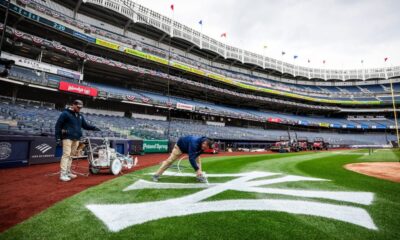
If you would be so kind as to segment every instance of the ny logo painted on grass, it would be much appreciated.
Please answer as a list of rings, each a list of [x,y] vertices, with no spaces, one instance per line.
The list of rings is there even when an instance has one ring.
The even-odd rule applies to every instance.
[[[350,223],[372,230],[377,230],[376,226],[366,210],[359,207],[343,205],[344,202],[361,205],[370,205],[374,197],[373,193],[363,192],[321,191],[275,188],[266,187],[270,184],[304,181],[327,181],[329,180],[267,172],[250,172],[234,174],[208,174],[208,177],[235,177],[235,179],[223,183],[205,184],[167,183],[155,183],[143,180],[139,180],[122,191],[128,191],[142,189],[205,189],[186,196],[160,201],[125,204],[92,204],[85,206],[108,227],[110,231],[117,232],[131,226],[154,220],[170,217],[182,216],[208,212],[238,211],[242,210],[263,211],[275,211],[323,217]],[[276,199],[247,199],[203,201],[227,190],[258,193],[275,194],[305,198],[311,198],[314,200]],[[163,175],[186,177],[195,175],[191,174],[167,172]],[[318,202],[318,199],[326,199],[342,202],[339,204]]]

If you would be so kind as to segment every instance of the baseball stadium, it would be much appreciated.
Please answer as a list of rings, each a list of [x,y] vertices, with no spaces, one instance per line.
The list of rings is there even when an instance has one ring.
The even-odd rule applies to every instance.
[[[230,30],[217,35],[210,30],[222,26],[222,21],[207,22],[212,16],[221,15],[234,25],[246,25],[262,10],[286,15],[293,6],[319,4],[324,1],[258,1],[244,3],[234,0],[217,2],[227,9],[214,9],[218,14],[204,10],[211,1],[182,1],[178,4],[165,1],[104,0],[0,0],[0,239],[298,239],[400,239],[400,156],[397,106],[400,102],[400,49],[387,51],[376,64],[361,56],[358,65],[345,62],[338,67],[322,56],[318,62],[295,52],[276,47],[271,35],[271,44],[260,44],[259,51],[251,46],[252,42],[244,37],[253,27],[235,29],[244,41],[232,43]],[[378,1],[353,1],[342,14],[358,17],[357,6],[378,4],[376,11],[391,11],[395,13],[381,29],[382,33],[391,26],[398,26],[400,19],[394,9],[400,6],[396,1]],[[361,20],[376,35],[375,22],[366,18]],[[295,20],[307,27],[307,18],[314,10],[310,8],[304,12],[304,21]],[[244,13],[241,18],[228,17],[233,8]],[[312,53],[316,38],[301,47]],[[343,4],[348,1],[325,1],[330,6]],[[278,3],[287,5],[287,11],[275,9]],[[188,21],[189,17],[199,19],[193,24]],[[158,8],[160,2],[165,2],[165,9]],[[393,41],[375,45],[392,45]],[[377,41],[384,41],[384,37],[376,37]],[[178,8],[185,4],[187,11]],[[245,6],[251,5],[252,13]]]

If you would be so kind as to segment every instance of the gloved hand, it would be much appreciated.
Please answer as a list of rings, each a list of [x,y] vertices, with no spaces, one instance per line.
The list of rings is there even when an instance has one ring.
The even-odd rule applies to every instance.
[[[62,146],[62,142],[61,139],[56,139],[56,145],[58,146]]]

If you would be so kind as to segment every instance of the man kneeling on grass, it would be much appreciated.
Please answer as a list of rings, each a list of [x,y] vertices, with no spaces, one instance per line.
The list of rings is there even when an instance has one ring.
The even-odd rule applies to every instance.
[[[182,154],[187,153],[189,156],[189,161],[191,165],[196,172],[196,179],[201,182],[205,183],[206,179],[202,172],[201,167],[201,160],[199,156],[206,150],[212,148],[212,141],[206,137],[192,136],[180,137],[178,141],[174,147],[168,159],[162,162],[162,164],[158,171],[152,177],[154,182],[158,182],[160,177],[166,169],[170,167],[172,163],[178,159]]]

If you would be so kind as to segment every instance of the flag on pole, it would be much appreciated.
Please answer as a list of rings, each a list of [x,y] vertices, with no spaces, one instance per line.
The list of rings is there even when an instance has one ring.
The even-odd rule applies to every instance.
[[[323,60],[323,64],[327,63],[325,62],[327,61]]]
[[[226,38],[227,37],[227,33],[225,33],[227,32],[223,33],[222,32],[221,37],[225,37]]]
[[[364,62],[364,60],[361,60],[361,64],[365,63]]]
[[[309,58],[308,61],[309,64],[311,62]]]
[[[198,22],[201,26],[203,23],[203,21],[201,20]]]
[[[282,56],[286,54],[283,50],[282,52]]]
[[[172,5],[170,7],[173,12],[174,10],[174,4],[170,4]]]
[[[263,48],[265,49],[269,46],[266,45],[264,45]]]
[[[388,59],[388,57],[385,57],[384,59],[385,63]]]
[[[296,59],[299,57],[296,55],[294,55],[293,58]]]

